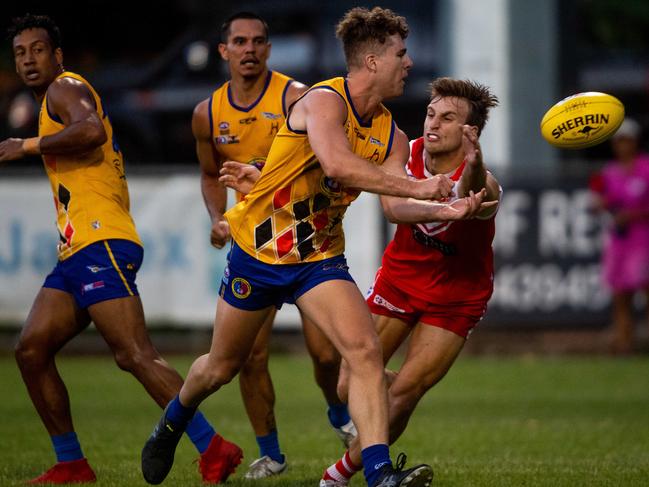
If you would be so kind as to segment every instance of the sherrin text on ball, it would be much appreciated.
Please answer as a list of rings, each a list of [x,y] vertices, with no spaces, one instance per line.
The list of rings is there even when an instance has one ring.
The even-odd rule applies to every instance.
[[[558,102],[547,111],[542,120],[540,126],[542,135],[547,142],[556,147],[571,149],[579,149],[594,146],[604,141],[614,134],[624,119],[625,111],[624,106],[618,99],[611,95],[599,92],[585,92],[570,96]]]

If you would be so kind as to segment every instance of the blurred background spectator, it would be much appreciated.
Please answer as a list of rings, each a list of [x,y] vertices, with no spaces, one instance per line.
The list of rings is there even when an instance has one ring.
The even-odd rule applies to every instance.
[[[602,170],[591,179],[591,187],[597,196],[598,207],[608,218],[606,238],[602,255],[602,270],[604,282],[612,291],[613,351],[620,353],[628,353],[633,350],[635,332],[634,297],[639,290],[645,293],[645,305],[649,296],[649,155],[641,150],[641,127],[634,119],[626,118],[611,140],[613,159],[608,162]]]

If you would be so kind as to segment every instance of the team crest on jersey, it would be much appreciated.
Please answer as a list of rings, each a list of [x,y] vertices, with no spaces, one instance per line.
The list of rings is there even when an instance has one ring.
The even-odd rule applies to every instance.
[[[336,181],[328,177],[323,175],[320,181],[320,186],[323,192],[329,196],[334,197],[340,195],[342,190],[342,186]]]
[[[234,296],[240,299],[244,299],[248,297],[251,293],[251,287],[250,283],[246,280],[242,278],[235,278],[232,282],[232,289]]]
[[[218,145],[233,144],[239,143],[238,135],[224,135],[217,137],[214,139],[216,144]]]
[[[224,121],[219,123],[219,133],[222,135],[227,135],[229,132],[230,126],[228,122]]]
[[[262,115],[266,118],[272,120],[276,120],[281,118],[283,116],[280,114],[275,114],[271,112],[262,112]]]

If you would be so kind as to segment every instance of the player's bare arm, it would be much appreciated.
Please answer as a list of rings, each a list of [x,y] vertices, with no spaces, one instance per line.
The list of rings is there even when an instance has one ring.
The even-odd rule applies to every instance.
[[[463,147],[465,154],[466,164],[459,182],[458,183],[457,193],[459,197],[467,197],[470,191],[477,192],[486,189],[486,193],[485,202],[498,202],[500,197],[500,187],[497,181],[484,165],[482,153],[477,133],[477,128],[467,125],[463,125]],[[493,214],[497,210],[497,205],[492,205],[488,208],[480,211],[477,216],[482,217],[487,217]]]
[[[324,173],[344,186],[356,188],[374,193],[425,199],[446,197],[450,192],[451,186],[428,181],[414,181],[387,172],[353,153],[343,127],[347,113],[345,104],[336,93],[325,90],[313,90],[296,103],[290,117],[291,128],[299,130],[307,130],[309,142],[323,169]]]
[[[66,127],[58,133],[40,138],[22,139],[14,138],[3,141],[0,145],[0,161],[20,159],[28,155],[48,154],[59,155],[88,153],[103,144],[107,141],[107,136],[100,118],[97,112],[94,99],[83,83],[75,79],[65,77],[52,82],[47,91],[47,101],[49,111],[57,115]]]
[[[230,239],[229,226],[223,216],[227,203],[227,189],[219,180],[219,171],[222,161],[213,144],[209,121],[209,100],[204,100],[197,105],[192,115],[192,131],[196,141],[196,151],[199,162],[201,175],[201,188],[204,201],[212,222],[210,237],[211,244],[217,248],[222,248]]]
[[[308,86],[294,80],[289,86],[287,90],[286,95],[284,102],[284,107],[285,113],[288,113],[293,104],[310,88]]]
[[[470,218],[483,208],[483,200],[486,192],[478,192],[450,203],[443,203],[432,201],[381,195],[381,202],[385,216],[393,223],[413,223],[454,220]],[[401,130],[397,129],[392,150],[382,167],[385,171],[399,176],[406,177],[405,164],[409,154],[409,147],[406,135]],[[436,175],[429,179],[442,184],[453,184],[449,177],[442,175]]]

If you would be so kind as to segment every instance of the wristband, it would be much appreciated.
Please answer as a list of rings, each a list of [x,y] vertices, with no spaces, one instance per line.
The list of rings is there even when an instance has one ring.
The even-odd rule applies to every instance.
[[[29,138],[23,140],[22,148],[26,155],[40,155],[41,153],[40,147],[41,137],[35,137]]]

